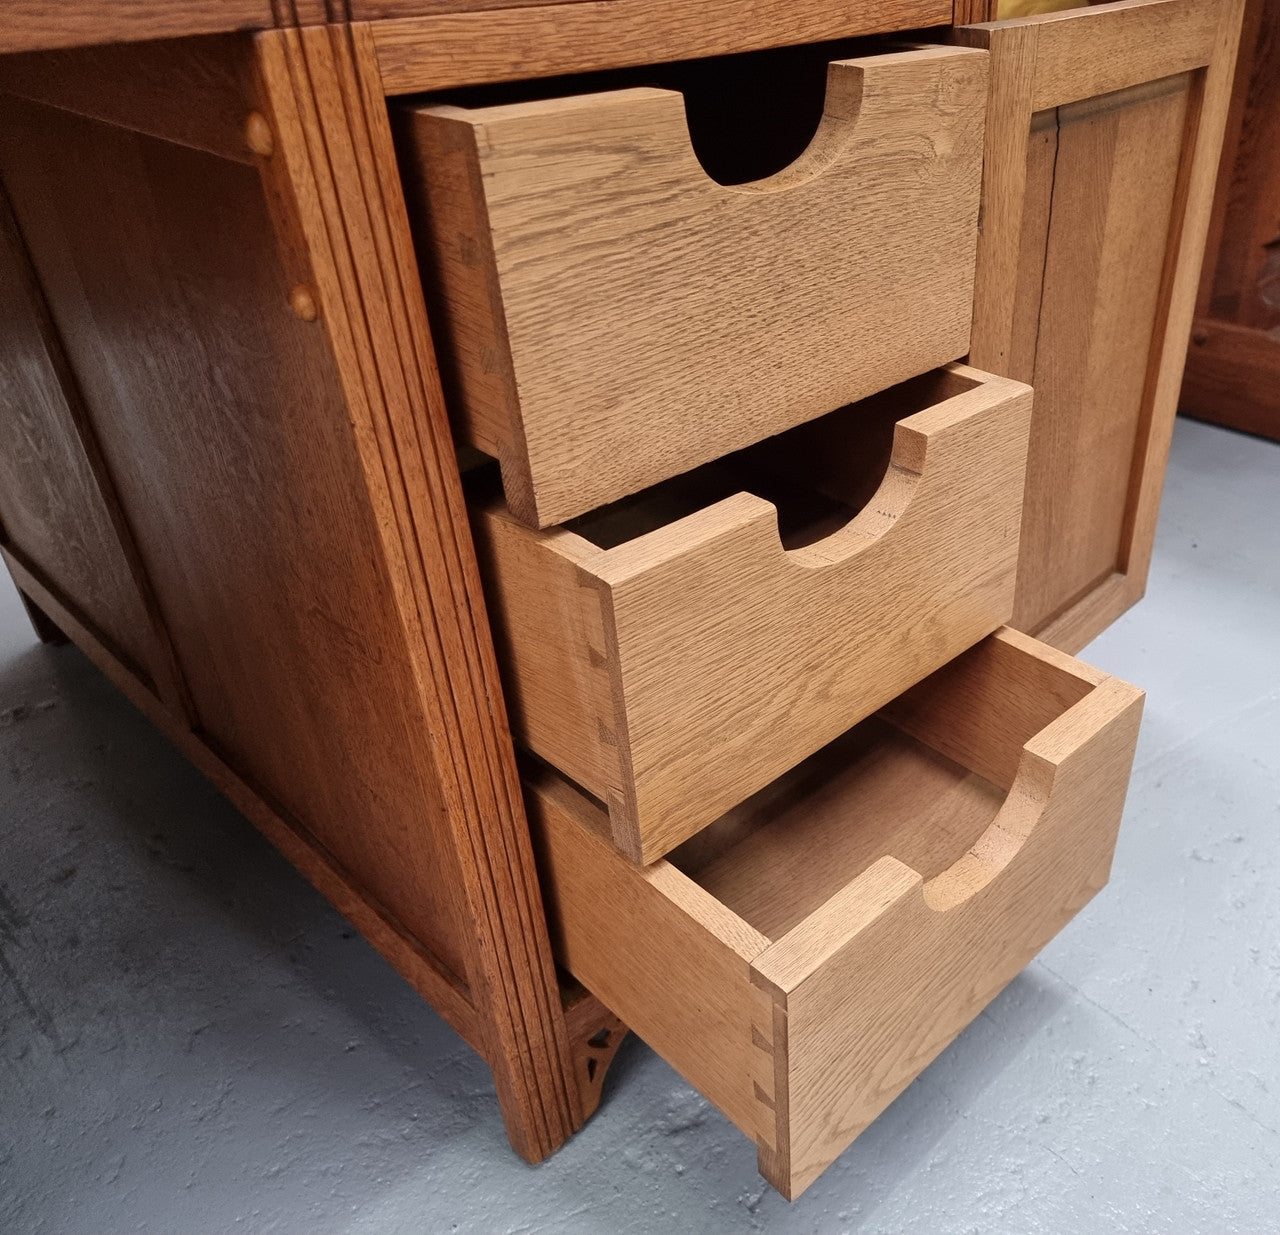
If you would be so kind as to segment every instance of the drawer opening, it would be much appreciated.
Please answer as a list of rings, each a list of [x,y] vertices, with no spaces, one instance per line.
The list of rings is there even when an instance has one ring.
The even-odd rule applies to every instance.
[[[413,97],[401,105],[410,108],[446,104],[470,109],[525,103],[641,87],[666,89],[682,94],[691,147],[705,173],[720,185],[733,186],[762,181],[793,165],[812,146],[827,107],[829,66],[834,61],[885,53],[902,48],[884,37],[841,40],[695,60],[517,82],[475,86]]]
[[[905,506],[910,492],[893,484],[890,472],[897,423],[981,385],[980,379],[953,368],[932,371],[853,404],[568,522],[566,527],[600,549],[610,550],[710,507],[743,491],[769,501],[777,510],[779,535],[784,549],[792,551],[812,545],[842,530],[871,505],[878,511],[878,532],[883,533]]]
[[[1038,814],[1023,804],[1048,788],[1034,785],[1035,767],[1019,772],[1023,747],[1092,691],[1094,683],[1059,665],[1027,657],[1011,644],[989,639],[912,690],[898,702],[865,721],[667,855],[672,864],[765,937],[777,941],[885,857],[901,863],[924,879],[923,896],[930,907],[943,912],[967,899],[998,874],[1026,840]],[[999,733],[993,735],[992,717],[1001,716]],[[1025,782],[1012,792],[1019,774]]]

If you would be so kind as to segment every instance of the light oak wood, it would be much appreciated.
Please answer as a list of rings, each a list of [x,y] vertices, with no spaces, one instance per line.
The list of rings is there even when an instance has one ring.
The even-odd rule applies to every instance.
[[[502,702],[387,125],[384,94],[747,50],[947,20],[934,0],[764,1],[613,0],[486,11],[488,0],[420,0],[432,15],[376,25],[341,24],[401,0],[275,0],[260,24],[339,23],[306,31],[106,49],[0,64],[10,90],[51,106],[19,106],[3,127],[1,164],[18,206],[16,277],[0,279],[7,338],[19,344],[10,445],[2,556],[45,631],[70,635],[490,1062],[513,1144],[530,1160],[548,1153],[591,1112],[619,1025],[589,998],[562,1007],[533,871]],[[1103,754],[1079,776],[1101,804],[1090,825],[1077,823],[1057,772],[1049,790],[1024,754],[1066,714],[1092,732],[1114,684],[1036,649],[1033,669],[1006,633],[800,770],[773,783],[643,872],[616,855],[602,809],[562,784],[578,904],[564,933],[616,1011],[625,1005],[760,1144],[765,1171],[794,1193],[1011,971],[1018,951],[1102,880],[1121,768]],[[68,2],[13,9],[0,48],[164,35],[240,23],[243,5]],[[1188,65],[1185,135],[1154,333],[1176,326],[1230,32],[1225,16],[1207,69]],[[1036,316],[1042,281],[1026,262],[1048,251],[1060,120],[1055,106],[1031,114],[1004,146],[1027,163],[1011,285]],[[1147,46],[1131,24],[1120,61],[1082,55],[1071,34],[1046,36],[1039,64],[1086,89],[1176,64],[1191,43],[1192,14]],[[778,450],[778,469],[809,482],[808,537],[830,534],[889,448],[867,418],[873,446],[854,466]],[[1042,629],[1066,645],[1131,602],[1137,563],[1118,568]],[[1158,498],[1159,424],[1127,516],[1138,555]],[[806,552],[783,501],[775,556]],[[1015,827],[1028,798],[1049,802],[1027,841]],[[1034,369],[1038,335],[1020,308],[1011,315]],[[1045,819],[1082,830],[1062,858]],[[628,511],[609,510],[592,523],[597,536],[628,522]],[[653,946],[667,937],[677,944],[655,974]],[[1115,696],[1114,734],[1136,719]],[[1038,35],[1022,35],[1031,85]],[[1149,380],[1163,390],[1172,372],[1160,363]],[[851,801],[871,827],[849,827]],[[946,949],[977,938],[960,962]]]
[[[1116,3],[968,27],[954,32],[958,41],[990,50],[991,73],[971,363],[1028,382],[1036,389],[1023,524],[1024,540],[1013,623],[1071,650],[1080,647],[1142,595],[1145,583],[1194,295],[1194,281],[1208,226],[1211,188],[1224,124],[1240,17],[1240,0],[1122,0]]]
[[[831,64],[824,119],[807,151],[791,166],[764,181],[727,187],[711,181],[692,152],[680,93],[643,88],[486,108],[431,107],[415,112],[411,134],[425,189],[420,227],[428,278],[439,286],[437,324],[453,413],[468,441],[500,459],[509,507],[533,527],[559,523],[961,356],[968,348],[986,74],[984,56],[959,49],[927,48]]]
[[[772,440],[710,475],[684,478],[690,513],[679,510],[671,487],[580,524],[578,531],[531,532],[495,501],[476,514],[476,531],[489,582],[519,739],[608,804],[615,844],[637,862],[652,861],[1002,624],[1011,607],[1032,392],[1018,384],[955,366]],[[789,466],[801,500],[821,489],[816,530],[787,527],[790,549],[780,535],[778,506],[758,494],[778,494],[776,471]],[[882,462],[876,438],[892,434],[892,459]]]
[[[1142,692],[1005,629],[914,689],[895,712],[901,727],[873,717],[742,808],[719,853],[702,844],[640,869],[613,852],[603,811],[551,772],[531,773],[528,808],[540,842],[557,951],[564,964],[758,1144],[762,1171],[787,1197],[797,1196],[948,1043],[1106,881],[1140,718]]]
[[[952,18],[951,0],[861,0],[855,5],[837,0],[710,0],[691,5],[685,0],[575,0],[569,3],[524,5],[485,11],[445,12],[368,23],[387,94],[400,95],[484,82],[507,81],[721,55],[948,24]]]

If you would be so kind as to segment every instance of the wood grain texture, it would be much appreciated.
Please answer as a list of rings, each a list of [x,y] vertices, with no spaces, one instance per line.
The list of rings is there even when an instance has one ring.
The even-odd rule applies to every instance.
[[[555,977],[488,629],[420,290],[383,96],[367,29],[314,27],[258,36],[258,61],[269,118],[280,141],[280,155],[264,165],[282,235],[295,237],[294,279],[314,281],[315,298],[333,354],[367,494],[376,516],[386,576],[380,586],[398,614],[397,642],[416,680],[415,728],[408,747],[392,742],[387,753],[401,764],[413,749],[437,796],[429,830],[457,856],[459,908],[467,924],[467,975],[511,1142],[527,1159],[537,1160],[556,1148],[585,1118]]]
[[[1198,0],[1120,0],[1116,3],[1022,19],[1035,24],[1037,60],[1031,100],[1032,112],[1095,98],[1203,67],[1214,55],[1220,17],[1219,5]]]
[[[1115,570],[1120,564],[1130,490],[1186,128],[1190,81],[1181,76],[1059,109],[1050,226],[1041,264],[1042,278],[1033,382],[1040,396],[1032,432],[1032,456],[1024,518],[1023,559],[1013,625],[1033,631]]]
[[[559,523],[951,360],[968,350],[986,58],[956,49],[921,49],[836,63],[830,67],[825,116],[808,150],[791,166],[762,182],[724,187],[710,180],[692,153],[681,94],[644,88],[478,109],[434,107],[415,112],[412,134],[426,193],[419,233],[440,292],[439,311],[453,412],[471,443],[501,459],[508,506],[533,527]]]
[[[1280,243],[1280,100],[1280,11],[1274,3],[1248,0],[1221,166],[1216,189],[1214,213],[1197,311],[1197,315],[1268,331],[1280,326]]]
[[[49,586],[68,603],[143,684],[180,711],[185,705],[167,634],[157,615],[129,530],[84,411],[82,402],[6,195],[0,192],[0,383],[0,525],[7,550],[28,564],[38,563]]]
[[[468,975],[465,936],[452,898],[460,877],[450,840],[419,822],[439,809],[428,776],[416,680],[406,663],[394,598],[377,552],[379,525],[365,493],[344,399],[321,325],[298,322],[285,301],[291,281],[281,265],[255,169],[49,109],[15,105],[9,115],[0,163],[86,405],[163,613],[194,708],[192,726],[239,776],[318,838],[379,904],[395,906],[405,926],[465,982]]]
[[[1280,441],[1280,338],[1274,333],[1225,321],[1201,318],[1194,326],[1179,408],[1186,415]]]
[[[1180,372],[1193,301],[1191,286],[1206,238],[1211,183],[1221,138],[1240,16],[1240,0],[1126,0],[1108,4],[956,30],[958,41],[991,50],[991,79],[971,363],[1032,383],[1037,391],[1023,524],[1024,543],[1014,624],[1077,649],[1142,595],[1144,589],[1176,397],[1170,385]]]
[[[487,10],[533,7],[537,5],[575,3],[581,0],[518,0],[518,4],[510,0],[346,0],[352,21],[382,21],[397,18],[409,18],[454,13],[477,12]]]
[[[953,0],[952,24],[957,26],[990,21],[998,17],[998,0]]]
[[[770,941],[664,860],[642,869],[621,858],[610,845],[604,816],[586,797],[550,772],[533,776],[526,793],[529,817],[539,849],[550,926],[559,961],[637,1034],[706,1095],[748,1136],[755,1137],[760,1114],[752,1082],[753,1070],[770,1080],[763,1058],[757,1068],[752,1039],[753,1007],[762,1003],[750,997],[749,963]]]
[[[536,534],[496,504],[479,513],[477,534],[487,565],[520,739],[609,804],[615,844],[636,861],[649,863],[1003,623],[1011,605],[1031,396],[1027,388],[956,366],[919,404],[895,405],[891,395],[802,429],[796,463],[811,484],[816,459],[857,460],[865,451],[864,424],[878,416],[897,423],[892,458],[865,507],[855,501],[835,531],[799,548],[784,549],[777,506],[751,492],[732,492],[722,500],[609,549],[565,529]],[[791,452],[786,440],[763,443],[755,459],[764,467]]]
[[[1024,749],[1015,786],[986,831],[946,870],[927,880],[889,855],[753,962],[753,972],[786,1008],[786,1044],[775,1052],[786,1073],[788,1100],[775,1140],[787,1153],[762,1156],[762,1170],[786,1196],[797,1196],[916,1077],[1106,882],[1126,791],[1141,710],[1141,693],[1112,679],[1032,739]]]
[[[744,807],[722,851],[693,860],[683,851],[640,869],[611,851],[601,809],[547,771],[529,783],[530,816],[539,837],[558,953],[568,968],[759,1143],[763,1173],[787,1196],[797,1196],[940,1051],[1106,881],[1142,708],[1140,692],[1007,630],[937,678],[941,717],[930,720],[931,680],[918,687],[909,723],[917,734],[948,733],[958,697],[972,687],[977,704],[967,745],[996,764],[1014,767],[1008,792],[878,718],[841,739]],[[1020,744],[991,708],[990,699],[1035,696],[1023,724],[1044,723]]]
[[[15,52],[132,41],[162,39],[269,27],[275,24],[272,0],[51,0],[6,0],[0,25],[0,53]]]
[[[1210,231],[1180,405],[1185,414],[1280,440],[1280,401],[1275,380],[1280,350],[1280,123],[1280,8],[1263,0],[1248,0]]]
[[[574,2],[411,17],[368,23],[387,95],[407,94],[475,83],[514,80],[728,54],[946,24],[952,20],[950,0],[861,0],[856,6],[836,0],[704,0],[695,6],[682,0],[578,0]]]
[[[152,691],[100,640],[96,631],[85,624],[49,590],[41,578],[5,549],[0,550],[13,579],[25,595],[29,595],[125,696],[172,742],[360,932],[473,1049],[483,1056],[488,1044],[466,988],[440,959],[412,935],[387,907],[378,903],[314,836],[295,820],[289,819],[240,778],[173,710],[159,703]]]
[[[0,90],[34,101],[238,161],[250,163],[253,157],[245,136],[251,84],[246,36],[225,35],[41,52],[0,58]]]

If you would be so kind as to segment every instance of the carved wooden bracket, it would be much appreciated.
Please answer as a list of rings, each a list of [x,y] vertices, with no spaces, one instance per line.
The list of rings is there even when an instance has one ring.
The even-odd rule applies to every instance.
[[[599,1105],[605,1076],[621,1043],[628,1031],[623,1022],[583,987],[575,985],[563,990],[564,1012],[581,1108],[577,1118],[583,1122],[593,1114]]]

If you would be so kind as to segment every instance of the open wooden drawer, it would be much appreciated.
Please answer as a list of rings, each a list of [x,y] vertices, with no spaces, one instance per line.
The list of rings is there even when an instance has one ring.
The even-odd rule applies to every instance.
[[[653,861],[1006,622],[1011,612],[1032,395],[1024,385],[952,364],[556,530],[534,532],[509,514],[499,498],[478,510],[473,518],[517,738],[608,805],[615,844],[636,861]]]
[[[555,945],[562,964],[758,1143],[761,1172],[789,1198],[801,1192],[971,1020],[1107,880],[1140,720],[1142,692],[1007,628],[990,637],[664,859],[644,869],[621,858],[608,843],[608,821],[600,807],[548,770],[531,774],[527,795]]]
[[[565,521],[964,355],[969,346],[987,79],[986,52],[934,46],[831,63],[824,117],[809,147],[795,162],[770,177],[744,184],[718,184],[702,169],[690,143],[684,100],[678,91],[641,88],[481,107],[431,106],[412,112],[405,158],[421,191],[415,219],[449,404],[462,435],[501,462],[507,502],[519,519],[539,528]]]

